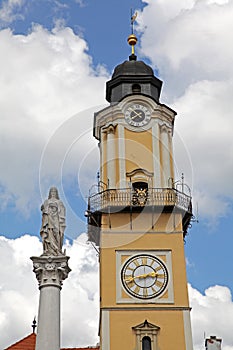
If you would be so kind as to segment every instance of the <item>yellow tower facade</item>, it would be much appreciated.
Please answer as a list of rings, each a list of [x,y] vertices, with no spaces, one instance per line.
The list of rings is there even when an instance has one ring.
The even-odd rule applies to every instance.
[[[112,78],[107,84],[106,98],[110,103],[108,107],[96,113],[94,117],[94,136],[99,140],[100,156],[100,175],[97,193],[90,194],[87,213],[89,239],[97,244],[100,250],[100,346],[102,350],[193,350],[192,341],[184,249],[184,240],[192,215],[191,196],[175,188],[172,140],[176,112],[159,101],[162,83],[154,74],[152,69],[142,61],[138,61],[133,52],[129,59],[115,68]]]

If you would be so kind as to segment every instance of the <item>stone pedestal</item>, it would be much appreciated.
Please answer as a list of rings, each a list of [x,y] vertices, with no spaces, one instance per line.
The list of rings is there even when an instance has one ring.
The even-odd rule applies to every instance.
[[[61,255],[57,256],[42,256],[40,257],[31,257],[33,264],[33,271],[35,272],[39,285],[40,293],[37,336],[36,345],[36,350],[60,350],[60,293],[63,280],[67,278],[70,271],[68,264],[69,257]]]

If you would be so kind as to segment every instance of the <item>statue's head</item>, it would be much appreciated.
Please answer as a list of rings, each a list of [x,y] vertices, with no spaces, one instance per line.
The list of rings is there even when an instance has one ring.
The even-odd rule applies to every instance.
[[[50,198],[54,198],[59,199],[59,196],[58,191],[56,187],[51,187],[49,191],[49,197],[48,195],[49,200]]]

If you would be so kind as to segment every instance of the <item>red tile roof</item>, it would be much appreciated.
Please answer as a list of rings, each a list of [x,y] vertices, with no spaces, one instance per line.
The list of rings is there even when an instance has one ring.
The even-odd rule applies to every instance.
[[[33,333],[31,334],[19,341],[5,349],[3,350],[35,350],[36,339],[36,335],[37,334]],[[91,349],[95,350],[99,350],[99,346],[91,346],[93,347],[77,348],[63,348],[60,350],[87,350]]]
[[[35,333],[31,333],[31,334],[19,341],[4,350],[35,350],[36,339],[36,335]]]

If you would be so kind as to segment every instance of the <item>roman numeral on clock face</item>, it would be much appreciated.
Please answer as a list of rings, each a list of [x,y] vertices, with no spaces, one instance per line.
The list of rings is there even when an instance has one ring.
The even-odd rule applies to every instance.
[[[141,287],[137,286],[136,287],[134,290],[135,293],[138,294],[139,294],[140,290],[140,288]]]
[[[163,285],[163,283],[162,282],[157,280],[155,283],[158,287],[162,287]]]

